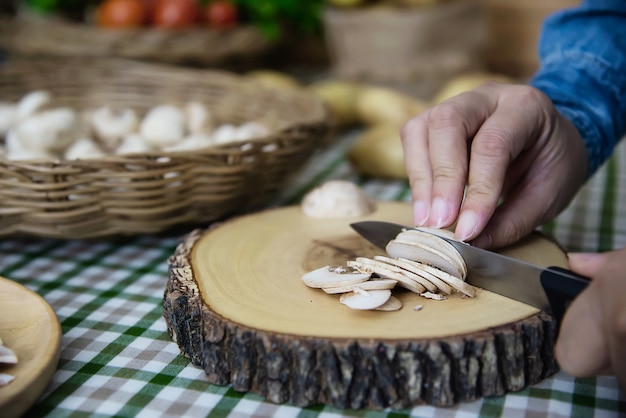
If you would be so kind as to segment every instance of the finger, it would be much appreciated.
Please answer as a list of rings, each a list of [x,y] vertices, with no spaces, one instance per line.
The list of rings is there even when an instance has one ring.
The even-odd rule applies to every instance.
[[[555,351],[558,363],[564,371],[574,376],[584,377],[596,375],[611,368],[608,349],[609,343],[603,330],[602,320],[603,316],[599,307],[599,294],[593,282],[589,287],[576,298],[567,311],[563,319]]]
[[[412,193],[413,209],[413,217],[415,225],[422,226],[427,222],[429,214],[432,194],[432,173],[429,154],[428,139],[428,135],[425,123],[427,111],[419,116],[413,118],[404,125],[401,131],[401,139],[403,144],[404,160],[408,178]]]
[[[459,239],[466,241],[476,238],[490,222],[491,229],[483,233],[477,245],[489,247],[503,240],[510,242],[522,236],[519,232],[512,236],[504,228],[512,226],[506,216],[520,212],[524,215],[522,225],[527,225],[525,219],[532,220],[536,211],[541,210],[542,205],[531,207],[522,203],[523,195],[516,191],[516,200],[509,202],[509,209],[503,207],[501,217],[488,222],[495,211],[503,191],[505,182],[510,178],[519,179],[524,178],[518,167],[530,166],[532,155],[522,155],[522,152],[531,147],[541,129],[541,118],[532,102],[528,100],[525,107],[523,101],[506,101],[502,100],[493,114],[485,122],[475,136],[472,143],[467,192],[455,233]]]
[[[427,121],[429,150],[433,180],[431,209],[428,224],[434,227],[447,227],[457,218],[467,182],[469,162],[469,144],[481,125],[485,122],[495,107],[496,101],[493,97],[475,91],[462,94],[444,102],[430,110]]]
[[[626,293],[626,280],[623,276],[624,258],[626,254],[626,248],[601,254],[577,253],[568,254],[570,269],[593,278],[591,284],[572,304],[564,320],[558,346],[557,357],[566,371],[578,376],[588,376],[600,374],[612,373],[617,376],[622,388],[626,388],[626,308],[623,302],[623,297]],[[585,352],[590,358],[582,360],[576,356],[584,356]]]
[[[603,254],[593,253],[576,253],[570,252],[568,255],[568,262],[571,269],[582,275],[589,277],[597,276],[606,262],[605,256]]]

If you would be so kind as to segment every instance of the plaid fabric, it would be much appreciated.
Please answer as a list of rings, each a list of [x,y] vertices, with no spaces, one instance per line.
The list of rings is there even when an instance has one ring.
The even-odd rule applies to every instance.
[[[145,236],[107,241],[64,241],[44,239],[7,239],[0,241],[0,274],[25,285],[42,295],[55,310],[61,323],[63,332],[61,357],[58,369],[44,395],[25,416],[32,417],[227,417],[231,418],[258,417],[330,418],[335,417],[508,417],[613,417],[626,414],[626,398],[619,392],[615,378],[575,379],[562,373],[520,392],[443,409],[423,406],[403,411],[339,410],[323,405],[307,408],[271,404],[254,394],[237,393],[228,387],[218,387],[206,383],[203,371],[189,364],[167,334],[161,306],[167,274],[166,261],[187,230],[156,236]],[[575,201],[556,221],[545,227],[569,250],[606,250],[626,244],[626,144],[622,144],[614,156],[588,184]],[[281,205],[298,203],[304,193],[323,181],[339,178],[354,180],[373,196],[385,200],[410,200],[410,191],[406,182],[365,179],[356,175],[344,159],[344,153],[353,138],[348,135],[332,148],[314,157],[275,203]]]

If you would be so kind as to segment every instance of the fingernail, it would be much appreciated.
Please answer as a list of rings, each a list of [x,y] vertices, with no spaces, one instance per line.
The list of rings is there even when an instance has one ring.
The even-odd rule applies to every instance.
[[[433,227],[440,228],[444,226],[448,220],[451,212],[449,203],[442,198],[438,197],[434,199],[431,213],[429,218],[435,220]]]
[[[464,242],[475,237],[476,231],[477,220],[478,220],[476,213],[468,210],[469,211],[463,211],[459,217],[459,218],[455,232],[456,237]]]
[[[414,221],[416,226],[424,226],[428,219],[429,213],[429,207],[425,202],[421,201],[416,201],[413,206],[413,215]]]

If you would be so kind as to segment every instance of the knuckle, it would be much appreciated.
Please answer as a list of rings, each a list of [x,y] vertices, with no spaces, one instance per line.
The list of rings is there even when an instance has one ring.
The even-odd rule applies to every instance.
[[[463,113],[461,107],[455,100],[448,100],[432,108],[426,116],[428,125],[435,129],[446,128],[454,125],[458,123],[459,115]]]
[[[434,178],[438,181],[442,181],[447,182],[455,180],[459,178],[465,178],[467,170],[460,166],[456,166],[448,161],[442,161],[433,167],[433,174]]]
[[[513,159],[511,153],[513,148],[512,145],[512,133],[502,127],[494,127],[492,128],[484,128],[481,132],[479,138],[476,138],[472,146],[472,153],[486,157],[490,159],[507,157],[510,162]]]
[[[400,137],[403,143],[420,137],[420,133],[424,124],[422,118],[418,116],[410,119],[401,127],[400,132]]]

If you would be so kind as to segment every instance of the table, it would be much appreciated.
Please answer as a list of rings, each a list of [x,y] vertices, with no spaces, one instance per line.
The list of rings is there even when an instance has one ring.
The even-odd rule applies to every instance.
[[[619,392],[616,380],[610,377],[575,379],[561,372],[539,384],[519,392],[446,408],[422,406],[400,411],[340,410],[322,405],[306,408],[272,404],[253,394],[238,393],[229,388],[207,384],[203,372],[179,354],[178,346],[168,337],[162,313],[162,298],[168,276],[166,261],[187,231],[179,230],[161,234],[93,241],[83,240],[65,241],[52,239],[20,238],[0,240],[0,275],[20,283],[42,295],[55,310],[61,323],[63,332],[61,356],[57,371],[44,395],[25,416],[32,417],[227,417],[232,418],[255,417],[417,417],[611,417],[626,415],[626,397]],[[610,161],[592,178],[566,211],[542,230],[554,235],[567,250],[602,251],[626,245],[626,140]],[[297,204],[306,191],[329,179],[348,179],[356,182],[377,199],[410,201],[410,191],[406,181],[393,181],[358,177],[343,156],[357,131],[340,136],[328,149],[320,151],[289,184],[273,205]]]

